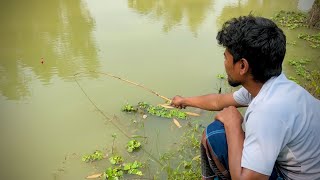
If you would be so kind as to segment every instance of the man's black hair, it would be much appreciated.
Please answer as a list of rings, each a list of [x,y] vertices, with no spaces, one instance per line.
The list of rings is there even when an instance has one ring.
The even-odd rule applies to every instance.
[[[224,23],[223,27],[218,33],[216,38],[217,38],[219,44],[222,45],[232,54],[234,63],[238,61],[243,58],[247,60],[250,68],[250,72],[255,80],[263,83],[272,77],[280,75],[282,71],[282,64],[286,51],[286,37],[281,29],[277,27],[275,23],[268,19],[261,17],[255,17],[251,15],[246,16],[242,16],[238,18],[234,18]]]

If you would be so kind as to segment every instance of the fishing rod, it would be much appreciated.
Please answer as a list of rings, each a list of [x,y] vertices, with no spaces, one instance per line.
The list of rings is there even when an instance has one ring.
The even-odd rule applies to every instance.
[[[171,99],[168,98],[162,95],[161,95],[157,92],[149,88],[135,82],[128,80],[112,74],[111,73],[107,73],[94,71],[90,71],[88,72],[95,73],[105,75],[113,78],[118,79],[120,80],[134,85],[148,91],[149,92],[167,101],[167,102],[171,102]]]

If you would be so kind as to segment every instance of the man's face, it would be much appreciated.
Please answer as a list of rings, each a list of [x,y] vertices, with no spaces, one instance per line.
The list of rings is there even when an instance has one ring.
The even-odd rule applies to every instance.
[[[225,62],[224,60],[225,70],[226,72],[228,77],[228,81],[229,85],[233,87],[237,87],[237,86],[241,85],[241,82],[237,80],[236,81],[235,64],[233,62],[233,57],[227,49],[226,49],[224,53]]]

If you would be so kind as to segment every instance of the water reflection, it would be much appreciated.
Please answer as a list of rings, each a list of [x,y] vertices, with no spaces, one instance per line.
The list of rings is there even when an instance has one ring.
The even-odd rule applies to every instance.
[[[306,12],[310,10],[315,0],[299,0],[298,3],[298,9],[302,11],[305,11]]]
[[[97,70],[99,66],[97,59],[97,49],[92,34],[94,27],[94,22],[84,4],[81,0],[71,0],[65,1],[59,0],[43,1],[39,0],[23,1],[14,0],[12,1],[1,1],[0,4],[1,9],[0,14],[0,20],[2,27],[0,31],[0,93],[10,99],[20,99],[30,94],[30,81],[33,74],[45,84],[50,83],[55,74],[64,79],[71,79],[73,74],[79,71]],[[44,63],[40,64],[43,57]]]
[[[283,1],[263,0],[249,0],[245,1],[235,0],[231,0],[227,5],[223,3],[223,7],[221,7],[222,11],[218,18],[217,19],[217,24],[221,24],[227,20],[231,18],[235,17],[235,15],[239,16],[240,15],[247,15],[251,13],[258,16],[272,17],[275,13],[281,10],[285,7],[289,9],[295,10],[297,6],[297,1],[289,1],[281,0]]]
[[[158,19],[163,19],[163,31],[168,32],[173,29],[173,28],[182,24],[184,18],[185,18],[190,29],[190,31],[196,34],[199,28],[205,19],[208,11],[211,9],[212,0],[128,0],[128,6],[133,9],[137,12],[144,15],[150,15]]]

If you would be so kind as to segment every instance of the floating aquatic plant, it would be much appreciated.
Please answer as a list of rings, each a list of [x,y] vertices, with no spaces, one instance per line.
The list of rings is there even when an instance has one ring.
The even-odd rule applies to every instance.
[[[271,18],[282,26],[287,27],[290,29],[294,29],[300,27],[307,27],[306,22],[307,17],[306,14],[300,12],[284,11],[280,11],[273,17]]]
[[[142,176],[143,174],[141,170],[139,169],[143,167],[143,165],[141,162],[135,161],[132,163],[126,163],[123,165],[122,165],[115,167],[111,167],[107,168],[104,174],[104,177],[109,180],[119,180],[125,174],[129,174]]]
[[[312,35],[306,34],[299,34],[298,37],[299,39],[303,39],[309,42],[309,45],[313,48],[320,48],[320,33]]]
[[[135,150],[140,148],[141,147],[141,143],[139,141],[135,140],[131,140],[127,143],[126,147],[128,152],[133,152]]]
[[[97,150],[92,154],[88,155],[84,155],[82,158],[82,161],[85,162],[91,162],[99,160],[102,160],[104,158],[103,155],[102,151],[98,150]]]
[[[309,59],[299,59],[297,60],[289,60],[289,64],[294,67],[296,74],[302,78],[305,82],[303,83],[299,83],[297,79],[297,78],[290,76],[289,79],[294,81],[300,84],[305,88],[313,95],[317,98],[320,98],[320,71],[318,70],[314,70],[312,71],[307,69],[306,66],[310,61]]]
[[[223,74],[217,74],[216,78],[217,77],[219,79],[225,79],[225,75]]]
[[[170,151],[165,153],[160,156],[160,160],[165,164],[164,170],[166,170],[167,175],[167,179],[172,180],[182,179],[185,180],[201,179],[200,156],[200,141],[203,129],[204,128],[196,123],[194,126],[190,124],[186,127],[190,127],[183,135],[181,138],[180,143],[176,149]]]
[[[124,174],[122,169],[120,168],[122,167],[113,167],[115,168],[110,167],[108,168],[107,168],[104,174],[104,178],[105,177],[109,180],[119,180],[122,176],[123,178],[123,174]]]
[[[174,118],[185,119],[187,118],[187,114],[184,112],[177,109],[168,109],[163,107],[159,105],[160,106],[154,106],[149,104],[145,102],[140,102],[139,101],[138,106],[142,111],[146,111],[148,113],[159,117],[170,118]]]
[[[296,41],[288,42],[287,40],[286,44],[289,45],[295,46],[297,43]]]
[[[123,106],[122,111],[127,112],[136,112],[138,109],[135,107],[127,103],[127,104]]]
[[[126,104],[122,109],[122,111],[127,112],[134,112],[141,111],[145,113],[148,113],[155,116],[167,118],[173,118],[186,119],[187,117],[187,113],[179,110],[177,109],[175,109],[165,108],[169,105],[160,105],[154,106],[145,102],[139,102],[137,106],[129,105],[131,104]]]
[[[114,164],[119,164],[123,162],[123,158],[120,156],[116,155],[109,158],[110,163],[116,165]]]
[[[143,174],[141,170],[138,169],[142,167],[143,167],[142,163],[137,161],[132,162],[134,163],[125,163],[123,169],[125,172],[126,170],[128,174],[132,174],[142,176]]]
[[[295,83],[299,84],[301,83],[297,80],[298,79],[292,76],[289,76],[288,79],[294,81]]]
[[[305,65],[311,61],[308,59],[300,59],[298,60],[289,60],[289,64],[294,67],[297,74],[298,75],[306,79],[307,80],[311,79],[310,78],[310,74],[306,68],[306,66]]]

